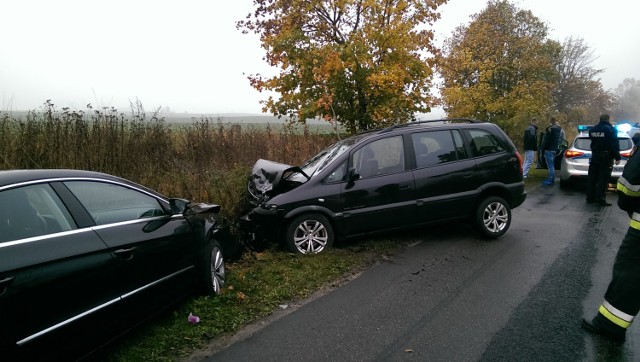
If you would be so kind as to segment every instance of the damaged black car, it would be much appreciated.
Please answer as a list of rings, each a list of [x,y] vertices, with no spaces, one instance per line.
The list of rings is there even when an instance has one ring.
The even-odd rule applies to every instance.
[[[446,120],[414,122],[360,134],[337,142],[312,158],[302,166],[292,166],[261,159],[254,165],[248,187],[250,210],[242,219],[242,224],[253,240],[283,241],[292,252],[304,254],[317,254],[331,247],[334,241],[371,233],[455,220],[469,221],[485,237],[496,238],[508,231],[511,221],[511,210],[524,202],[526,195],[522,178],[522,158],[508,136],[495,124],[473,120]]]
[[[224,249],[235,242],[219,214],[220,205],[204,203],[192,203],[184,199],[168,198],[149,188],[115,176],[90,171],[50,169],[46,170],[0,170],[0,349],[4,361],[61,360],[95,359],[89,356],[105,344],[194,292],[206,295],[219,294],[226,278]]]

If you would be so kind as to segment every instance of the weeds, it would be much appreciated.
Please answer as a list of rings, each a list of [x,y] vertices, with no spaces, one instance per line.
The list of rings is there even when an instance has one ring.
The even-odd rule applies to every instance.
[[[177,126],[168,124],[155,112],[149,116],[139,102],[131,105],[131,115],[120,113],[114,108],[95,109],[89,104],[85,110],[74,111],[67,108],[57,109],[51,101],[47,101],[40,112],[31,111],[23,118],[15,119],[6,114],[0,115],[0,169],[66,168],[92,170],[117,175],[152,188],[168,196],[221,204],[224,216],[234,218],[238,215],[246,184],[246,177],[257,159],[262,158],[289,164],[299,164],[334,141],[336,136],[319,133],[310,133],[305,126],[302,133],[286,127],[282,131],[274,132],[270,126],[263,128],[224,124],[222,120],[196,119],[192,124]]]

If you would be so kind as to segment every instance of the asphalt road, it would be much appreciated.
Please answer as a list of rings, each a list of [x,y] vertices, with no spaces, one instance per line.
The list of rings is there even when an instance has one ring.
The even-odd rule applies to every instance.
[[[625,346],[618,347],[581,329],[580,320],[583,316],[592,317],[602,300],[611,272],[614,257],[628,225],[628,216],[615,206],[616,194],[607,194],[612,207],[587,205],[580,190],[565,190],[555,187],[540,186],[530,190],[525,204],[514,210],[511,228],[501,239],[489,241],[481,239],[465,224],[448,224],[407,233],[416,242],[392,258],[371,268],[343,286],[303,304],[278,318],[238,335],[231,344],[223,348],[216,347],[193,355],[189,360],[224,361],[627,361],[640,360],[637,325],[631,325]]]

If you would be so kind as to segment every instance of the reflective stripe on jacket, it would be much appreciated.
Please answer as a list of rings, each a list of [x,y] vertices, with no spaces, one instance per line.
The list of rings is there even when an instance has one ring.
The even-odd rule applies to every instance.
[[[618,180],[617,187],[618,199],[617,203],[620,208],[628,213],[632,218],[629,225],[635,229],[640,230],[640,151],[632,156],[630,160],[626,164],[624,168],[623,173]]]

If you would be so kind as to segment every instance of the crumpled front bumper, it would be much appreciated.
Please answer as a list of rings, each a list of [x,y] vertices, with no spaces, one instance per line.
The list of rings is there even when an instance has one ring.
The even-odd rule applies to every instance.
[[[239,224],[241,231],[245,233],[248,240],[253,243],[257,242],[259,243],[267,241],[277,242],[280,235],[282,235],[283,219],[281,211],[277,210],[269,210],[259,206],[257,206],[247,213],[240,217]]]

